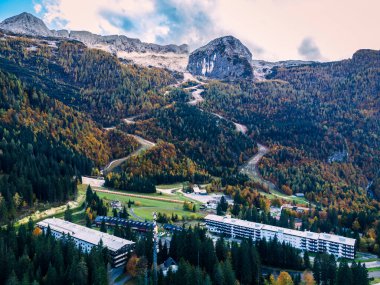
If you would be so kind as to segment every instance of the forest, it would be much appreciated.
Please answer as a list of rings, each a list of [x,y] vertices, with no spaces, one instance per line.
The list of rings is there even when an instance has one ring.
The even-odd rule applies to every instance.
[[[208,237],[203,229],[196,227],[174,234],[169,246],[165,243],[159,242],[158,265],[170,257],[178,262],[178,271],[169,271],[165,276],[159,271],[157,284],[161,285],[172,284],[195,284],[215,284],[219,285],[246,284],[290,285],[295,284],[335,284],[339,285],[348,284],[360,284],[369,285],[368,272],[364,265],[355,262],[350,266],[344,261],[338,265],[333,255],[317,254],[315,258],[316,262],[311,266],[310,259],[307,253],[300,255],[299,251],[274,239],[269,241],[263,240],[254,244],[251,240],[245,240],[240,243],[229,243],[222,237],[218,239],[214,245],[213,241]],[[135,252],[126,266],[127,273],[132,273],[137,279],[137,284],[144,284],[144,266],[149,268],[152,263],[149,248],[145,246],[152,241],[148,235],[145,239],[138,240]],[[276,279],[272,274],[262,274],[264,269],[276,267],[298,270],[298,274],[292,276],[283,270]],[[150,281],[154,277],[150,274]]]
[[[137,119],[136,124],[126,125],[122,126],[122,130],[140,135],[154,141],[160,139],[173,144],[181,153],[193,161],[201,168],[216,176],[227,176],[232,173],[236,174],[238,170],[238,166],[244,162],[251,155],[255,152],[255,147],[253,141],[237,131],[232,123],[222,120],[211,114],[200,110],[198,108],[181,103],[175,103],[165,108],[159,109]]]
[[[86,48],[82,43],[75,41],[62,40],[55,46],[49,45],[48,41],[14,37],[7,37],[6,40],[0,42],[0,65],[10,71],[15,71],[26,80],[33,82],[35,86],[40,86],[44,92],[50,92],[52,97],[61,101],[67,105],[76,107],[80,110],[88,113],[95,121],[100,122],[105,126],[110,126],[129,116],[142,113],[166,105],[166,100],[159,91],[163,87],[175,82],[176,75],[162,69],[154,68],[145,68],[133,65],[124,65],[113,55],[104,51]]]
[[[194,183],[204,183],[209,181],[210,175],[199,167],[190,159],[185,156],[172,144],[163,141],[159,141],[156,146],[143,152],[138,155],[128,158],[122,166],[122,173],[110,173],[106,175],[106,186],[118,189],[139,192],[155,192],[155,188],[150,187],[151,191],[141,189],[142,184],[146,183],[155,185],[160,184],[187,181],[191,181]],[[138,181],[142,181],[136,185],[132,185]]]
[[[56,240],[49,231],[45,234],[38,228],[34,228],[34,224],[30,221],[28,225],[21,225],[17,232],[13,225],[9,225],[6,230],[0,228],[0,266],[1,270],[0,279],[0,284],[15,285],[33,285],[70,284],[81,285],[85,284],[98,285],[102,285],[107,284],[107,264],[108,260],[107,253],[101,245],[92,249],[90,253],[83,253],[70,238],[60,240]]]
[[[369,194],[367,198],[366,188],[369,182],[375,178],[380,164],[379,157],[380,142],[378,135],[380,131],[379,116],[379,51],[359,51],[352,60],[287,68],[278,68],[271,76],[271,80],[249,84],[232,85],[215,82],[209,84],[204,93],[205,100],[202,104],[202,108],[236,120],[248,126],[250,138],[270,146],[271,152],[261,162],[259,166],[262,175],[276,184],[280,190],[285,186],[293,193],[305,193],[310,201],[326,204],[332,203],[331,198],[343,197],[337,201],[341,206],[359,208],[371,204]],[[337,160],[331,159],[338,152],[348,153]]]

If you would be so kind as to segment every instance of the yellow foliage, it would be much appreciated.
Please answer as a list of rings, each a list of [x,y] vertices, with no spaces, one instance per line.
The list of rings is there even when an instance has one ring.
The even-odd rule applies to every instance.
[[[42,230],[38,227],[35,227],[34,231],[33,229],[33,234],[34,236],[38,236],[42,234]]]
[[[294,284],[292,279],[288,272],[284,271],[281,271],[281,272],[277,279],[277,285],[292,285]]]

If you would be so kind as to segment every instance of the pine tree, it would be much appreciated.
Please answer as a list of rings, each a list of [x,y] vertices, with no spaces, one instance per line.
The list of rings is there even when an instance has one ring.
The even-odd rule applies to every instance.
[[[69,205],[68,204],[64,213],[64,220],[71,222],[72,222],[73,217],[72,216],[72,212]]]
[[[213,273],[213,284],[218,285],[223,285],[225,284],[224,273],[220,263],[217,262],[214,266]]]
[[[340,262],[339,267],[337,273],[337,284],[341,285],[351,285],[353,280],[351,269],[349,267],[346,261],[344,260]]]
[[[309,254],[307,250],[305,250],[303,258],[304,262],[304,265],[306,269],[311,269],[311,266]]]
[[[104,220],[103,219],[101,223],[100,230],[102,232],[107,233],[107,228]]]
[[[236,277],[234,271],[233,271],[231,263],[229,259],[226,260],[226,261],[222,263],[222,269],[224,277],[224,285],[232,285],[236,284]]]
[[[227,258],[227,254],[228,254],[227,250],[223,236],[216,241],[215,247],[216,255],[219,261],[220,262],[225,261]]]

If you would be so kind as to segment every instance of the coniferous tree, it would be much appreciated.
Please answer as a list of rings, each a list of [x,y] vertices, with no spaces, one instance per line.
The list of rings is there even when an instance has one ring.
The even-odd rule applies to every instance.
[[[101,223],[100,230],[102,232],[107,233],[107,228],[104,220],[103,219]]]

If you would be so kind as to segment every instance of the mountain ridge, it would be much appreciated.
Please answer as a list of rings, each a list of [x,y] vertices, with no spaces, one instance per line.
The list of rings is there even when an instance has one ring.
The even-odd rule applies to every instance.
[[[87,47],[100,49],[111,53],[129,62],[144,66],[151,66],[169,69],[175,71],[185,71],[189,49],[188,44],[177,45],[173,44],[161,45],[153,43],[142,42],[140,39],[130,38],[124,35],[99,35],[86,31],[50,30],[41,19],[27,12],[24,12],[6,19],[0,23],[0,29],[14,33],[19,34],[36,37],[48,37],[53,38],[75,40],[84,43]]]

